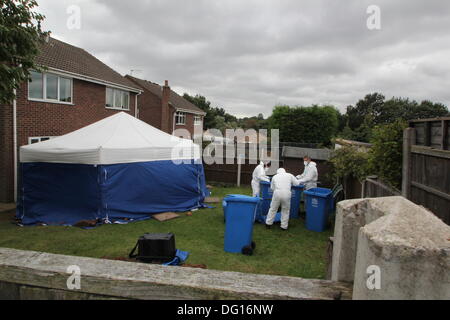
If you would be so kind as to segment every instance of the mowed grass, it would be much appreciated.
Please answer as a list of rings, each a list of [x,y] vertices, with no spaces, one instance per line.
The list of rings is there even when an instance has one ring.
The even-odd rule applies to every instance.
[[[191,217],[182,212],[180,218],[164,222],[159,222],[153,219],[121,225],[103,225],[94,229],[87,230],[74,227],[19,227],[13,224],[13,213],[0,214],[0,247],[49,252],[59,254],[92,257],[126,258],[129,252],[134,246],[138,237],[145,233],[160,233],[171,232],[175,234],[177,248],[189,252],[188,264],[204,264],[209,269],[312,278],[325,278],[326,269],[326,251],[328,238],[333,234],[331,230],[319,233],[306,230],[303,219],[290,220],[288,233],[281,231],[278,225],[268,231],[263,224],[255,224],[253,238],[257,247],[252,256],[228,253],[223,250],[224,226],[222,204],[217,202],[214,209],[202,209],[194,212]],[[214,187],[211,191],[213,197],[223,197],[228,194],[251,194],[251,188]]]

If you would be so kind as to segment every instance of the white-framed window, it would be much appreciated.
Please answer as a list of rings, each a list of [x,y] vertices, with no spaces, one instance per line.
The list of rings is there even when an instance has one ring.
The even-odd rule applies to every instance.
[[[130,95],[128,91],[106,87],[106,108],[116,109],[123,110],[129,110]]]
[[[202,117],[200,116],[194,116],[194,125],[202,125]]]
[[[34,71],[31,71],[31,78],[28,84],[28,99],[33,101],[50,102],[55,103],[72,104],[73,96],[73,82],[71,78],[63,77],[55,74],[49,73],[42,73]]]
[[[176,126],[177,125],[185,125],[186,123],[186,113],[184,112],[177,111],[175,117]]]
[[[46,136],[42,137],[29,137],[28,140],[28,144],[32,144],[41,142],[49,140],[55,137],[53,136]]]

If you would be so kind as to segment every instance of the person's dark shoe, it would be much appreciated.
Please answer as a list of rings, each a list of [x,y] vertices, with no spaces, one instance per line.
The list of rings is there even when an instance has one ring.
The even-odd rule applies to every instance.
[[[266,225],[266,229],[271,229],[272,227],[272,225],[270,225],[266,224],[265,227]]]
[[[281,227],[279,228],[283,231],[288,231],[288,228],[286,228],[286,229]]]

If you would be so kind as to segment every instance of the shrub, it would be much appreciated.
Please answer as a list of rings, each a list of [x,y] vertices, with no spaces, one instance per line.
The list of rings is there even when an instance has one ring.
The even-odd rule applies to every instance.
[[[369,170],[380,177],[379,178],[397,188],[401,188],[402,172],[402,154],[403,132],[407,126],[406,122],[401,120],[390,124],[376,126],[373,130],[372,141],[372,147],[369,153]]]
[[[368,163],[369,155],[367,152],[361,152],[355,147],[350,146],[346,146],[341,148],[334,151],[329,161],[332,165],[333,169],[333,177],[336,181],[341,182],[345,180],[346,178],[351,177],[357,178],[360,181],[364,180],[367,175],[368,175],[369,171]]]

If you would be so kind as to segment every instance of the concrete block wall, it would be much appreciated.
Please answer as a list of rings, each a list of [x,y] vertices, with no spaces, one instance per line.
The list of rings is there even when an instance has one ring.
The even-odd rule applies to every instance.
[[[388,197],[384,198],[347,200],[339,203],[336,216],[332,270],[332,281],[353,281],[353,299],[366,299],[370,300],[383,299],[450,299],[450,227],[423,207],[417,205],[402,197]],[[378,282],[372,282],[374,276],[378,277]],[[374,272],[375,267],[378,271]]]

